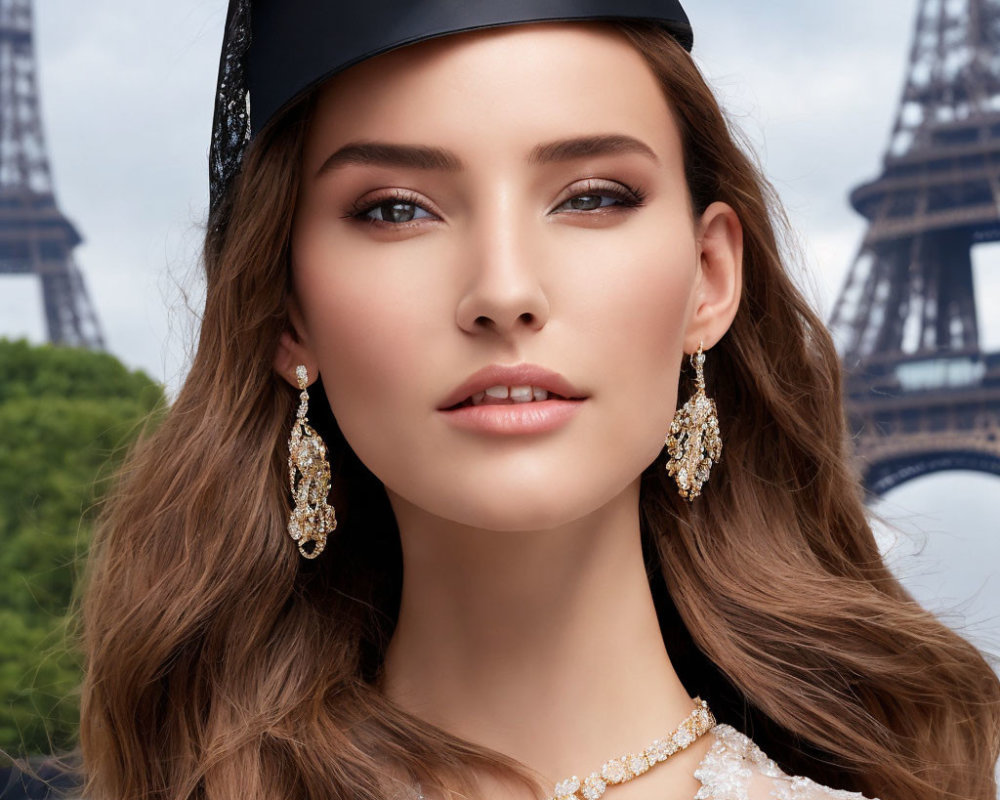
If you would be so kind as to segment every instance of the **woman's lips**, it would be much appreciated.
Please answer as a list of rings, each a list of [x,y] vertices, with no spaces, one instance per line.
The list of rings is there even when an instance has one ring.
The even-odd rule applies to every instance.
[[[505,435],[543,433],[558,429],[570,421],[578,412],[585,401],[551,397],[544,400],[518,403],[506,402],[461,405],[441,411],[448,422],[462,429],[482,433]]]
[[[438,408],[450,423],[460,428],[481,433],[500,434],[519,434],[542,433],[554,430],[569,422],[578,412],[587,396],[556,372],[530,363],[510,366],[492,365],[477,371],[451,392]]]
[[[583,399],[587,396],[575,387],[561,375],[551,370],[532,364],[513,365],[490,365],[474,373],[448,394],[438,406],[438,410],[451,410],[465,404],[480,404],[497,400],[507,403],[524,403],[542,401],[553,395],[563,399]]]

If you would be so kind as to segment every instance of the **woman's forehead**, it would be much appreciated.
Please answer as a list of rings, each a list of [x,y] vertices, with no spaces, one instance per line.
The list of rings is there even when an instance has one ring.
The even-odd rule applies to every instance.
[[[370,59],[328,80],[317,96],[307,148],[307,160],[320,157],[311,151],[358,140],[393,138],[397,140],[451,140],[456,147],[514,145],[518,139],[534,150],[539,142],[590,134],[599,131],[624,134],[649,143],[652,150],[669,148],[678,138],[662,88],[642,54],[614,26],[598,23],[535,23],[451,35],[404,48]]]

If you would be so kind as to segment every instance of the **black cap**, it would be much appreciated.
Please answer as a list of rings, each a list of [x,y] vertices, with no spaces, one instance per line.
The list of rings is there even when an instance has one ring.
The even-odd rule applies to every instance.
[[[396,48],[443,35],[512,24],[548,21],[629,19],[654,21],[667,26],[689,51],[693,39],[688,18],[677,0],[415,0],[378,0],[374,2],[332,2],[320,0],[255,0],[252,5],[247,81],[250,92],[251,132],[256,133],[278,110],[303,91],[351,65]]]
[[[494,27],[535,22],[600,20],[647,21],[663,26],[687,51],[692,48],[693,36],[689,21],[678,0],[376,0],[372,2],[347,2],[343,0],[230,0],[219,75],[210,166],[213,210],[239,166],[246,144],[271,118],[302,93],[340,71],[369,58],[403,46],[444,35]]]

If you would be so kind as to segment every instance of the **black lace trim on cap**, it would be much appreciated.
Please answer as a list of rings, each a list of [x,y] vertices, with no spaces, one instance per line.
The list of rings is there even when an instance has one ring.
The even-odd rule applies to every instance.
[[[209,162],[210,194],[210,219],[214,214],[232,179],[239,171],[244,152],[251,138],[249,105],[250,101],[246,78],[246,57],[250,44],[250,0],[231,0],[228,10],[218,76]]]

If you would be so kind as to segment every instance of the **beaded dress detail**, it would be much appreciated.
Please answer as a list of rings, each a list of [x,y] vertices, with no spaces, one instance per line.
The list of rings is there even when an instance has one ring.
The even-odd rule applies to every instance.
[[[748,737],[729,725],[719,723],[706,734],[712,739],[712,746],[693,773],[701,785],[693,800],[870,800],[860,793],[831,789],[808,778],[788,776]],[[428,800],[417,786],[397,799],[399,800]],[[613,793],[609,791],[606,800],[613,800]]]
[[[719,724],[710,733],[714,740],[711,748],[693,774],[702,784],[694,800],[866,800],[862,794],[827,788],[808,778],[788,776],[747,736],[728,725]]]

